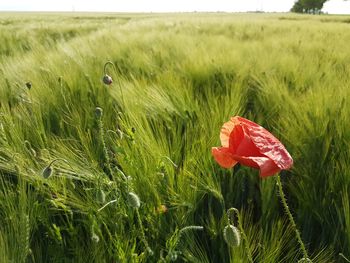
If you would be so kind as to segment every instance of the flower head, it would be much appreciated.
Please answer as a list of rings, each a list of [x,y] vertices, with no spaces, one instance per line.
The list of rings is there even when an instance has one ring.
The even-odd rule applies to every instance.
[[[236,116],[231,118],[229,122],[224,123],[220,135],[222,147],[212,147],[212,153],[216,161],[224,168],[230,168],[239,163],[243,165],[258,169],[260,170],[260,176],[263,177],[271,176],[282,170],[288,169],[292,166],[293,162],[292,158],[281,142],[265,129],[259,125],[242,117]]]

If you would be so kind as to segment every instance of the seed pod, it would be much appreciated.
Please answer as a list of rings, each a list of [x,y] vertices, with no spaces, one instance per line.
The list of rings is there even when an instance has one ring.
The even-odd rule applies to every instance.
[[[224,237],[224,239],[229,246],[239,246],[240,244],[240,234],[238,230],[235,226],[231,225],[227,225],[224,229],[223,233]]]
[[[43,171],[42,172],[42,176],[47,179],[48,178],[52,175],[53,171],[53,169],[50,165],[46,167],[45,167]]]
[[[102,108],[98,107],[96,107],[95,110],[95,114],[97,118],[98,118],[102,117],[103,113],[103,112]]]
[[[111,77],[109,75],[105,74],[103,78],[103,83],[107,85],[111,85],[113,81]]]
[[[140,200],[138,196],[134,193],[133,192],[129,192],[127,197],[128,201],[128,204],[132,207],[138,209],[140,206]]]

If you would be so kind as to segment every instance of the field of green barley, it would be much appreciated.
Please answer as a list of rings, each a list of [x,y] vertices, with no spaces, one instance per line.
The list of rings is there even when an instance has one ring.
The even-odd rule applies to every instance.
[[[7,263],[73,263],[162,262],[273,263],[282,262],[347,263],[350,259],[350,17],[320,15],[199,13],[177,14],[4,13],[0,13],[0,262]],[[276,176],[260,179],[258,170],[243,166],[232,169],[222,169],[211,156],[211,147],[220,145],[219,133],[223,123],[237,115],[252,120],[269,130],[285,145],[294,160],[294,167],[280,174],[288,204],[308,254],[306,259],[298,241],[295,229],[285,212],[280,199]],[[228,222],[236,226],[240,237],[240,246],[232,246],[224,240],[223,231]],[[101,79],[107,73],[114,81],[106,86]],[[228,217],[227,211],[234,207],[237,215]]]

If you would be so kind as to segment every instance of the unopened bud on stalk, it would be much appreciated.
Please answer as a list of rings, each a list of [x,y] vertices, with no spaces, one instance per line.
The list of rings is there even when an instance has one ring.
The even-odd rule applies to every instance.
[[[32,83],[30,82],[26,82],[25,84],[28,89],[30,90],[32,87]]]
[[[113,82],[112,78],[108,75],[106,73],[103,78],[103,83],[107,85],[111,85]]]
[[[46,179],[50,177],[51,176],[53,172],[53,168],[52,166],[54,162],[59,161],[63,161],[67,163],[68,162],[64,159],[58,158],[51,161],[51,162],[48,166],[44,168],[42,172],[42,176]]]
[[[95,110],[95,114],[97,118],[101,118],[103,114],[103,112],[102,108],[98,107],[96,107]]]
[[[224,239],[229,246],[233,246],[235,247],[240,245],[240,234],[238,230],[235,226],[231,225],[227,225],[224,229],[223,234],[224,235]]]
[[[106,197],[105,192],[101,189],[99,189],[96,195],[97,200],[98,202],[103,204],[104,202],[105,204]]]
[[[138,209],[140,206],[140,200],[138,196],[134,193],[133,192],[129,192],[127,197],[129,205],[134,208]]]
[[[91,238],[92,241],[96,243],[98,243],[100,239],[98,235],[97,234],[93,232]]]
[[[42,176],[46,179],[50,177],[51,176],[53,172],[53,168],[49,165],[50,166],[45,167],[42,172]]]

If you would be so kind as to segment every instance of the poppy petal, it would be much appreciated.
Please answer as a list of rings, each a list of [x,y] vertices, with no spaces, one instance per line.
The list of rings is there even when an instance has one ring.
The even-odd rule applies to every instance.
[[[239,121],[243,124],[244,130],[248,133],[250,138],[252,142],[256,147],[262,155],[266,156],[274,162],[280,170],[285,169],[289,169],[293,164],[293,159],[280,141],[276,138],[268,131],[262,127],[255,123],[241,117],[238,117]]]
[[[258,169],[260,170],[260,176],[262,177],[266,177],[271,176],[277,173],[281,170],[272,160],[266,157],[252,157],[234,156],[235,159],[242,165]]]
[[[221,145],[224,147],[229,147],[229,144],[231,133],[234,130],[235,126],[239,124],[239,122],[236,117],[232,117],[229,122],[224,123],[221,129],[220,136]]]
[[[260,153],[259,149],[257,148],[251,139],[249,135],[249,131],[247,132],[244,127],[240,124],[241,125],[236,125],[230,136],[230,145],[229,147],[231,151],[231,152],[235,154],[233,155],[258,157],[259,156],[263,157],[264,155]]]
[[[254,158],[254,161],[258,164],[260,172],[260,176],[262,177],[266,177],[274,175],[280,171],[281,169],[276,165],[274,161],[268,158],[257,157],[259,158]]]
[[[237,162],[237,161],[233,159],[233,155],[230,152],[229,148],[225,147],[213,147],[212,150],[212,154],[217,162],[218,162],[218,164],[224,168],[232,168]]]

